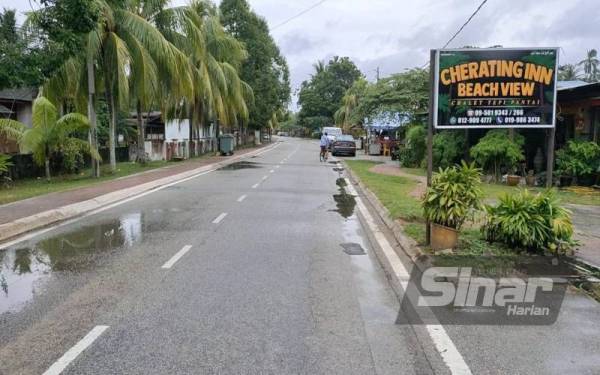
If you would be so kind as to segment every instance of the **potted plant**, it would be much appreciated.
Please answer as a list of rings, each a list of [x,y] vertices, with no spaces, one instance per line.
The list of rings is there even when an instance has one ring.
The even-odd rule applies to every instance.
[[[473,216],[475,210],[480,209],[482,193],[481,186],[481,170],[473,164],[468,164],[463,161],[460,166],[455,166],[441,169],[433,177],[431,186],[427,190],[423,198],[424,217],[431,223],[431,247],[434,251],[451,248],[455,248],[458,242],[458,234],[465,221]]]
[[[557,171],[560,176],[561,187],[571,184],[576,185],[587,180],[588,184],[593,184],[593,175],[600,164],[600,146],[594,142],[573,141],[569,141],[567,145],[557,152]]]
[[[536,179],[534,174],[534,170],[529,170],[526,177],[526,184],[531,187],[535,186]]]

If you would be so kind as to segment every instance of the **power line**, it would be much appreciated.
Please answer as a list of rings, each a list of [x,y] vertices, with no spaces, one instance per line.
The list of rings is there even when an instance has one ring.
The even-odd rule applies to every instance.
[[[442,48],[442,49],[447,47],[461,32],[475,16],[487,2],[489,0],[483,0],[480,4],[464,23],[455,33],[445,44]],[[428,61],[420,68],[425,68],[429,63],[429,61]]]
[[[328,0],[321,0],[293,16],[278,24],[271,28],[271,32],[272,31],[284,25],[301,16],[319,6]]]

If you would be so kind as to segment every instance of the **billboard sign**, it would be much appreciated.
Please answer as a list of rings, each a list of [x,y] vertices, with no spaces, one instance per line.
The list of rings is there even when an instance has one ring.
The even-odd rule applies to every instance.
[[[445,49],[436,51],[434,93],[434,126],[439,129],[484,128],[553,128],[555,125],[558,48],[528,48],[516,49],[492,48],[490,49]]]

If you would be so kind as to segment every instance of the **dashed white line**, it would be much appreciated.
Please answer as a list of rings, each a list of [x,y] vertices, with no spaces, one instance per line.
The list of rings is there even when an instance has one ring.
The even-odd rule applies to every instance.
[[[279,169],[280,167],[280,165],[278,165],[274,168]]]
[[[219,224],[227,215],[227,213],[221,213],[218,217],[214,219],[212,223],[215,224]]]
[[[180,259],[193,247],[190,245],[186,245],[179,251],[160,268],[167,269],[169,269]]]
[[[247,196],[248,195],[244,195],[240,196],[237,200],[237,202],[242,202]]]
[[[258,188],[259,184],[260,183],[257,183],[253,185],[252,188],[253,189],[254,189]]]
[[[269,171],[271,172],[269,173],[273,173],[276,171],[273,169]]]
[[[266,175],[262,177],[262,179],[263,181],[268,179],[268,175]]]
[[[100,325],[95,327],[82,339],[70,349],[59,359],[46,370],[42,375],[57,375],[61,373],[72,361],[95,341],[101,334],[109,328],[109,326]]]

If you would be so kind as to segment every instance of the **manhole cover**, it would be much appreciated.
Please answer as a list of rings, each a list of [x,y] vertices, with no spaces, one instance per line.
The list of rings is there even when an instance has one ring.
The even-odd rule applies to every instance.
[[[356,243],[343,243],[339,245],[343,248],[344,252],[349,255],[364,255],[366,254],[364,250],[360,244]]]

